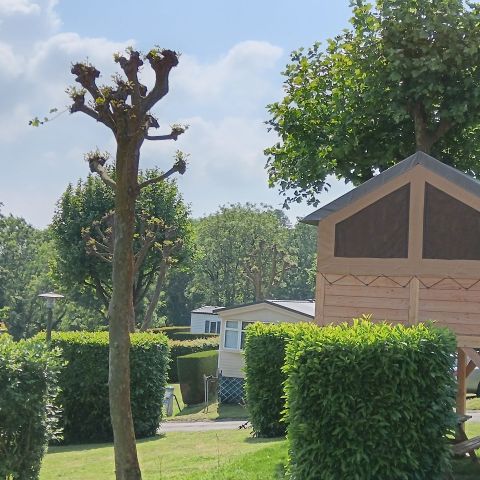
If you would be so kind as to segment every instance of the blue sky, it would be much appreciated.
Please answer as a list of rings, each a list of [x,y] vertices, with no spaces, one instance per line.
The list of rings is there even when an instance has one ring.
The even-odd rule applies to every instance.
[[[28,120],[36,115],[42,115],[54,106],[63,109],[68,103],[64,90],[73,81],[69,69],[71,61],[88,59],[102,71],[104,83],[116,70],[111,54],[131,45],[144,51],[156,44],[182,52],[179,67],[171,74],[171,93],[153,110],[166,130],[171,123],[188,123],[191,129],[175,143],[153,142],[145,145],[142,154],[142,167],[169,168],[174,150],[180,149],[191,154],[188,172],[178,180],[179,186],[195,217],[214,212],[219,205],[237,202],[265,203],[278,207],[284,202],[276,191],[267,187],[263,149],[276,141],[275,137],[267,132],[264,123],[268,116],[265,105],[282,97],[282,72],[293,49],[330,38],[347,26],[350,11],[347,0],[248,1],[236,2],[215,0],[171,2],[157,1],[103,1],[0,0],[0,87],[3,92],[0,111],[0,202],[4,204],[2,212],[22,216],[37,227],[44,227],[50,222],[58,199],[68,184],[86,176],[88,168],[83,159],[84,153],[96,147],[114,152],[114,140],[106,129],[80,114],[65,115],[39,129],[28,128]],[[332,190],[320,198],[324,204],[350,188],[335,180]],[[291,219],[308,214],[313,208],[307,205],[297,205],[288,212]],[[144,70],[146,84],[151,79]]]

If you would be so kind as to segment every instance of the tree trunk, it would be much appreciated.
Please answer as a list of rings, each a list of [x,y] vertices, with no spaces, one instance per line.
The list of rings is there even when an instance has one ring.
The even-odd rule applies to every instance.
[[[160,268],[157,279],[155,290],[149,305],[142,324],[140,330],[141,332],[146,331],[150,327],[152,320],[154,312],[158,304],[160,296],[168,268],[167,258],[163,259],[161,263]]]
[[[115,234],[112,279],[113,290],[109,310],[110,323],[109,334],[109,390],[110,412],[114,438],[116,480],[141,480],[141,473],[137,456],[130,397],[130,341],[129,328],[134,319],[133,294],[133,240],[135,220],[135,206],[139,153],[139,147],[132,139],[127,143],[118,142],[116,164],[115,221]]]
[[[425,110],[421,102],[417,102],[412,109],[415,131],[416,150],[421,151],[425,153],[430,154],[432,146],[434,141],[430,132],[429,132],[426,114]]]

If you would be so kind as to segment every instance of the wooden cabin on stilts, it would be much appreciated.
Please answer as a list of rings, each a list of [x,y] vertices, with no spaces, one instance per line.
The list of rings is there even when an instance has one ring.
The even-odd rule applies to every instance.
[[[424,321],[431,320],[454,331],[457,337],[458,353],[458,379],[457,412],[464,415],[466,408],[466,378],[480,363],[480,356],[476,349],[480,348],[480,182],[422,152],[418,152],[306,217],[303,222],[318,225],[318,252],[315,321],[321,325],[348,321],[363,314],[372,314],[375,320],[409,325]]]

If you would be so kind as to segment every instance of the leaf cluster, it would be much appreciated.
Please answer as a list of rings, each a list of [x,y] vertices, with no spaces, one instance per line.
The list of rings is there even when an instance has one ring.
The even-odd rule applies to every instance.
[[[291,340],[288,346],[284,371],[287,376],[286,386],[288,433],[290,444],[289,468],[293,478],[321,478],[327,480],[342,478],[387,478],[392,480],[411,479],[427,480],[443,477],[449,470],[451,456],[446,435],[452,433],[455,423],[453,409],[456,391],[453,368],[456,348],[455,336],[452,332],[423,324],[407,327],[402,325],[374,324],[364,318],[354,321],[353,326],[344,325],[305,329]]]
[[[281,324],[273,324],[255,323],[247,328],[247,332],[244,352],[245,356],[245,388],[250,419],[255,436],[262,437],[276,437],[283,436],[286,432],[287,425],[282,419],[285,408],[284,384],[287,378],[286,374],[282,369],[285,363],[286,347],[295,334],[310,327],[306,325],[285,323]]]
[[[109,351],[108,332],[53,332],[52,345],[59,348],[66,365],[62,370],[59,379],[60,393],[58,401],[62,408],[62,418],[65,443],[109,441],[113,438],[110,417],[108,394],[108,363]],[[137,438],[155,435],[162,417],[162,405],[167,377],[169,350],[167,340],[163,335],[150,333],[136,333],[130,335],[131,343],[130,363],[131,371],[131,396],[135,433]],[[40,342],[42,337],[37,337]]]
[[[318,204],[317,194],[329,188],[327,176],[332,175],[359,184],[420,149],[472,175],[478,175],[480,152],[477,139],[480,122],[479,108],[480,104],[480,6],[472,1],[467,5],[461,0],[377,0],[373,5],[366,0],[352,1],[353,15],[350,27],[322,46],[318,43],[307,49],[302,48],[291,53],[291,62],[283,73],[285,94],[283,100],[268,106],[270,116],[269,127],[279,135],[280,141],[265,151],[270,185],[277,186],[286,197],[286,202],[306,200],[314,205]]]
[[[49,440],[59,438],[58,419],[58,411],[53,407],[58,391],[57,381],[61,367],[60,353],[57,349],[49,350],[44,343],[28,341],[14,342],[9,335],[0,335],[0,477],[15,480],[38,480],[40,467]]]

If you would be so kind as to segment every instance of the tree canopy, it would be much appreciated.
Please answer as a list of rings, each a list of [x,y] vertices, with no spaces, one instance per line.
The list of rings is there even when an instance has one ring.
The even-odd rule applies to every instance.
[[[195,234],[196,254],[193,266],[193,278],[190,285],[190,291],[202,299],[204,303],[222,306],[228,306],[256,301],[281,295],[285,298],[311,298],[313,287],[308,273],[315,254],[315,229],[305,225],[300,225],[295,228],[291,228],[286,217],[281,211],[265,206],[235,204],[221,207],[217,212],[197,221],[195,225]],[[313,235],[313,241],[301,242],[303,226],[307,229],[303,236]],[[300,250],[304,258],[299,258]],[[307,269],[304,263],[308,263]]]
[[[112,289],[111,270],[111,258],[113,254],[114,231],[113,220],[114,196],[113,191],[97,176],[89,175],[85,181],[80,180],[75,186],[69,185],[59,201],[52,224],[52,228],[59,253],[58,274],[63,284],[70,288],[80,288],[84,295],[90,295],[96,299],[98,308],[106,315]],[[166,180],[159,183],[153,183],[141,190],[136,203],[136,220],[134,242],[134,248],[136,264],[134,288],[133,292],[137,323],[141,323],[152,302],[157,285],[162,290],[168,268],[184,261],[189,254],[191,237],[189,211],[177,189],[175,182]],[[146,181],[159,175],[159,170],[153,169],[140,174],[140,178]],[[158,297],[152,307],[154,311],[158,302]],[[111,176],[115,179],[115,173],[111,170]]]
[[[306,50],[300,49],[292,53],[291,60],[285,71],[285,96],[282,101],[269,105],[270,119],[267,123],[280,136],[280,141],[266,151],[270,185],[277,186],[286,197],[286,203],[305,200],[317,205],[316,194],[328,188],[327,175],[335,175],[357,185],[420,149],[472,175],[480,174],[480,145],[477,140],[480,124],[480,5],[460,0],[377,0],[373,6],[366,0],[351,1],[353,9],[352,26],[328,42],[324,48],[318,43]]]

